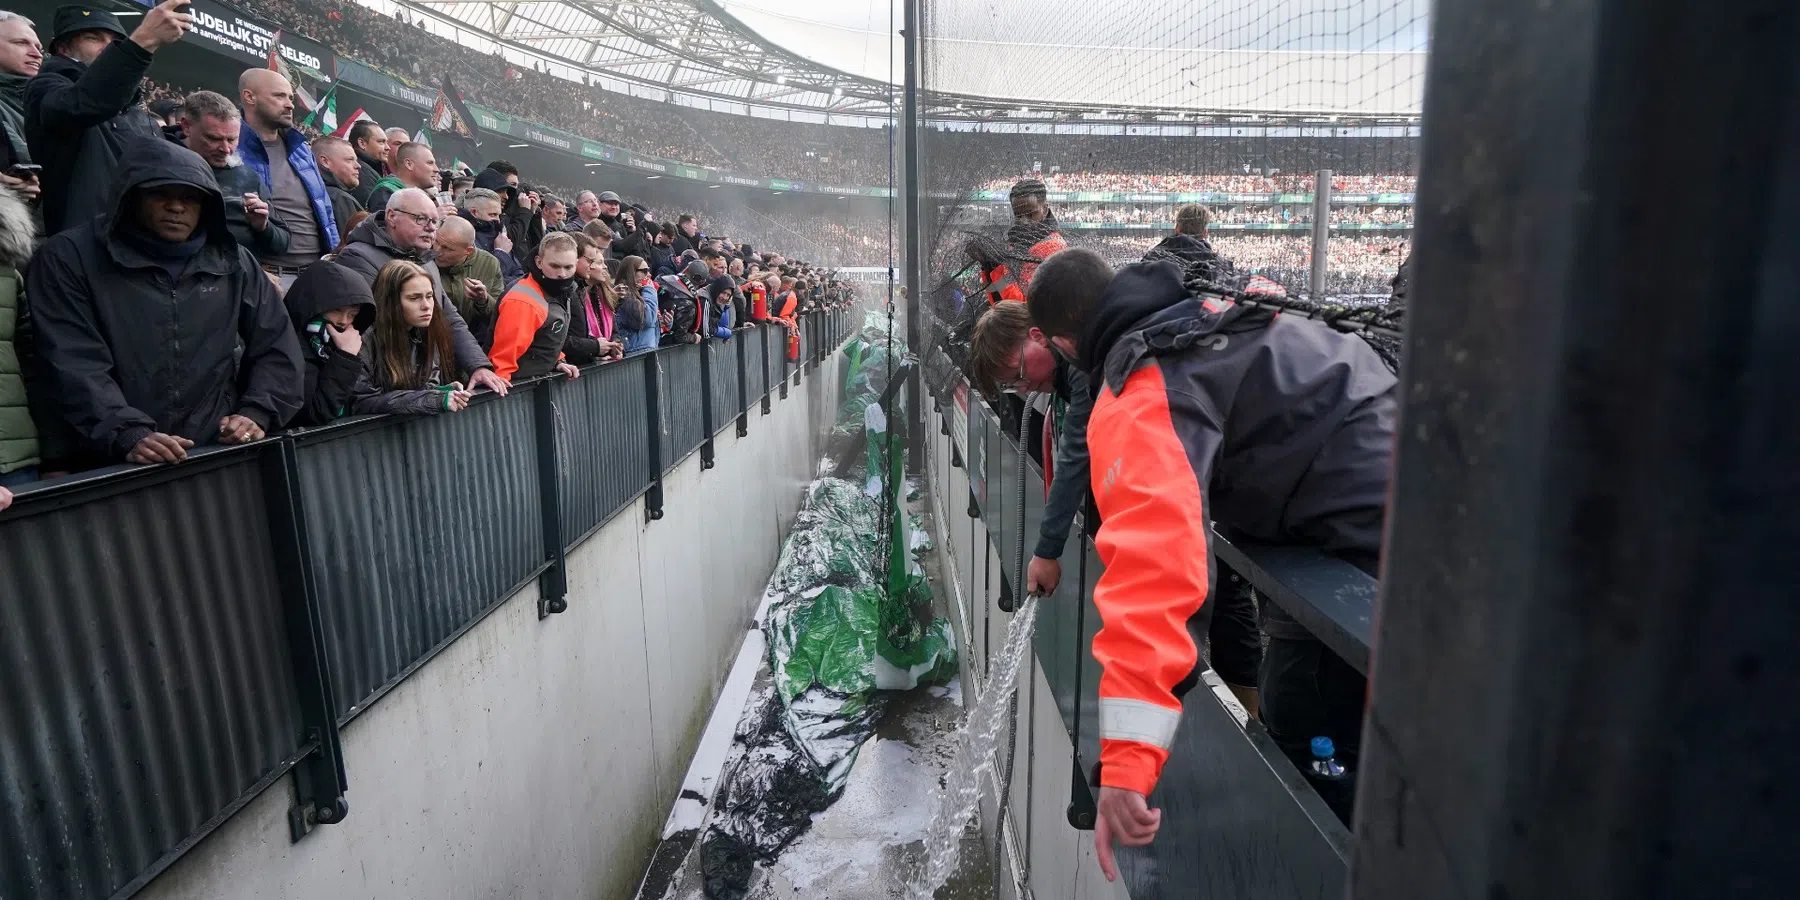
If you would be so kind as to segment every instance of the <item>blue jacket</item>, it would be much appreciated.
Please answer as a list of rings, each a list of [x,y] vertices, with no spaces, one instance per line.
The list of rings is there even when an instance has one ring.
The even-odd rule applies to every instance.
[[[300,179],[308,195],[321,230],[321,241],[327,252],[339,245],[340,237],[331,201],[304,135],[296,129],[290,128],[283,132],[283,141],[287,148],[287,160]],[[256,172],[265,187],[272,191],[272,180],[269,160],[261,138],[245,121],[240,130],[239,155],[247,166]]]
[[[640,295],[646,308],[646,326],[642,329],[624,336],[624,349],[626,353],[655,349],[660,344],[661,332],[659,318],[659,305],[656,288],[653,282],[640,287]]]

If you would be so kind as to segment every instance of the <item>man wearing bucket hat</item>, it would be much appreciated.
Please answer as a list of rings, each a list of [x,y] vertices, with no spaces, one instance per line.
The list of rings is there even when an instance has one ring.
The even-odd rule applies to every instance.
[[[32,159],[42,164],[42,209],[48,235],[83,224],[100,214],[110,212],[116,198],[108,196],[125,144],[135,137],[160,138],[159,128],[140,104],[140,84],[156,50],[180,40],[192,25],[188,0],[167,0],[146,13],[142,22],[128,35],[114,15],[96,7],[73,5],[58,7],[52,20],[51,55],[25,89],[25,132]]]

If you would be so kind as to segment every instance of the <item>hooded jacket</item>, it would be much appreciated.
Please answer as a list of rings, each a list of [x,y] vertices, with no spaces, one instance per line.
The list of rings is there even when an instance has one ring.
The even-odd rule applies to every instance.
[[[98,215],[112,212],[119,197],[110,192],[126,143],[138,137],[161,137],[158,127],[139,103],[141,84],[153,55],[127,38],[113,41],[90,66],[68,57],[49,56],[25,89],[25,133],[33,160],[45,167],[40,178],[47,235],[85,224]]]
[[[322,252],[329,252],[339,244],[340,236],[331,201],[305,136],[296,127],[283,129],[281,136],[286,150],[286,158],[308,196],[319,232]],[[240,123],[239,152],[246,166],[256,174],[262,186],[261,196],[268,199],[273,193],[270,159],[260,137],[246,120]]]
[[[1179,723],[1182,695],[1198,676],[1198,654],[1188,623],[1206,600],[1213,571],[1207,523],[1213,520],[1250,540],[1308,546],[1348,557],[1372,558],[1379,550],[1397,415],[1396,379],[1367,342],[1311,320],[1188,295],[1177,266],[1166,261],[1128,265],[1110,282],[1078,340],[1078,355],[1097,393],[1087,433],[1094,498],[1102,521],[1095,543],[1105,569],[1093,595],[1103,626],[1092,646],[1100,665],[1101,784],[1149,794],[1156,782]]]
[[[492,368],[492,364],[465,322],[445,293],[441,274],[432,253],[399,248],[388,234],[382,217],[371,215],[351,231],[346,244],[336,258],[337,263],[358,273],[371,287],[382,268],[394,259],[405,259],[420,264],[432,278],[436,290],[438,314],[446,316],[452,329],[458,371],[471,373],[483,368]]]
[[[36,227],[27,205],[11,190],[0,190],[0,475],[33,465],[40,461],[37,436],[27,399],[26,385],[18,347],[23,341],[17,340],[23,292],[21,269],[27,265],[35,246]]]
[[[236,245],[227,228],[222,198],[210,169],[199,156],[154,134],[127,144],[110,196],[117,198],[111,213],[46,240],[28,271],[37,342],[50,374],[58,414],[76,430],[88,452],[107,461],[120,461],[144,437],[155,431],[182,436],[201,444],[216,441],[220,418],[243,414],[268,432],[281,428],[300,407],[303,380],[298,343],[279,296],[249,250]],[[124,235],[134,226],[133,203],[138,189],[159,184],[183,184],[203,193],[198,250],[175,275]]]
[[[523,261],[533,258],[545,232],[542,220],[536,210],[527,209],[519,203],[520,189],[508,183],[505,174],[493,169],[484,169],[475,176],[475,187],[493,190],[503,198],[504,202],[500,221],[513,243],[517,261],[522,265]],[[508,279],[509,288],[518,279]],[[524,274],[521,267],[520,278]]]
[[[325,425],[351,413],[360,386],[365,386],[368,378],[362,358],[339,348],[329,337],[333,327],[321,318],[326,311],[348,306],[358,307],[353,327],[364,332],[374,321],[375,309],[370,288],[356,273],[327,259],[304,268],[283,298],[301,349],[304,372],[303,406],[292,423],[299,426]]]
[[[1242,281],[1233,263],[1219,255],[1207,240],[1178,232],[1167,236],[1145,254],[1144,261],[1168,260],[1181,267],[1187,280],[1200,279],[1233,289],[1241,289]]]

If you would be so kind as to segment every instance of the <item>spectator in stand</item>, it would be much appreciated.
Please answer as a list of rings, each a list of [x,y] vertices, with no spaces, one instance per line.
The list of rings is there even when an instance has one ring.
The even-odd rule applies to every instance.
[[[496,374],[510,382],[558,371],[572,379],[579,377],[579,368],[565,360],[564,346],[570,332],[570,310],[585,286],[577,280],[578,255],[574,237],[559,232],[545,237],[530,273],[506,293],[498,308],[492,356]],[[591,342],[582,352],[592,352]]]
[[[571,361],[584,365],[583,356],[589,361],[617,359],[623,355],[623,343],[612,339],[615,333],[618,296],[598,245],[583,233],[573,233],[578,255],[576,274],[581,290],[571,312],[570,334],[566,345]]]
[[[613,281],[621,290],[618,324],[628,354],[653,349],[659,345],[661,308],[648,263],[640,256],[626,256],[618,261],[613,270]]]
[[[686,265],[679,275],[667,275],[658,279],[659,306],[665,325],[662,344],[686,344],[699,343],[708,332],[706,325],[710,296],[708,292],[710,274],[706,265],[696,259]]]
[[[679,215],[676,224],[677,232],[673,239],[672,247],[675,254],[680,255],[692,250],[698,250],[699,239],[697,218],[691,214],[684,213]]]
[[[422,190],[409,188],[393,194],[382,217],[371,216],[354,229],[337,255],[337,262],[357,272],[372,285],[380,271],[390,262],[401,259],[416,263],[428,274],[436,287],[439,317],[447,321],[453,340],[455,368],[468,374],[470,390],[483,387],[501,394],[507,392],[507,383],[492,372],[493,365],[443,290],[440,273],[435,261],[435,236],[441,223],[434,199]],[[377,291],[378,320],[382,302]]]
[[[621,199],[617,193],[610,191],[604,191],[597,198],[600,220],[606,223],[617,235],[624,235],[632,229],[626,227],[627,223],[621,219]]]
[[[505,228],[502,215],[503,199],[493,190],[478,186],[465,194],[461,201],[459,215],[474,228],[477,246],[493,255],[499,263],[505,289],[509,291],[526,273],[514,254],[516,247],[514,241]]]
[[[484,350],[491,348],[497,297],[503,296],[505,290],[499,261],[491,254],[476,245],[477,234],[468,220],[458,216],[444,220],[436,235],[436,258],[446,294]]]
[[[1178,210],[1175,223],[1175,233],[1165,238],[1144,255],[1145,260],[1170,259],[1182,268],[1189,279],[1197,278],[1232,288],[1238,288],[1236,271],[1231,261],[1220,257],[1213,249],[1207,238],[1209,215],[1205,207],[1197,205],[1186,205]]]
[[[451,180],[452,203],[459,201],[464,194],[475,186],[475,178],[471,175],[459,175]]]
[[[352,271],[330,260],[322,260],[303,270],[283,298],[300,345],[304,371],[301,409],[291,423],[297,426],[326,425],[353,412],[359,389],[366,390],[367,376],[361,353],[364,342],[362,332],[375,322],[375,306],[369,284]]]
[[[122,166],[110,192],[116,199],[115,211],[50,238],[34,258],[28,276],[36,342],[51,374],[56,405],[62,419],[74,428],[91,462],[171,463],[181,461],[196,443],[249,443],[286,424],[301,405],[302,376],[299,346],[276,291],[249,250],[236,245],[227,228],[223,198],[204,159],[157,135],[140,137],[121,147]]]
[[[364,343],[362,357],[369,374],[368,389],[359,391],[355,406],[356,413],[429,414],[464,410],[473,396],[455,377],[460,367],[455,360],[462,355],[435,285],[435,280],[425,267],[408,260],[398,259],[386,263],[374,280],[372,292],[376,311],[374,327]]]
[[[600,203],[597,195],[592,190],[583,190],[576,197],[576,216],[566,224],[566,230],[573,231],[585,231],[591,223],[599,219],[600,215]]]
[[[329,135],[313,139],[311,147],[341,232],[348,232],[347,222],[357,213],[365,209],[352,192],[359,186],[362,167],[350,142]]]
[[[24,96],[26,83],[38,74],[45,58],[32,21],[13,12],[0,10],[0,185],[18,190],[28,187],[34,197],[39,186],[36,178],[18,178],[3,173],[15,165],[30,165],[32,161],[27,142],[24,121]]]
[[[606,262],[609,267],[618,260],[613,251],[614,235],[612,231],[604,222],[596,221],[589,221],[580,231],[592,240],[600,250],[602,260]]]
[[[663,222],[655,234],[653,241],[648,248],[649,259],[653,272],[658,278],[676,274],[678,270],[679,256],[674,250],[673,244],[677,231],[673,223]]]
[[[565,201],[554,195],[544,195],[541,210],[541,216],[543,220],[543,227],[546,232],[567,230],[565,226],[568,212],[568,207]]]
[[[239,148],[245,164],[256,173],[266,193],[267,203],[286,226],[290,235],[286,252],[261,256],[265,269],[279,278],[285,290],[302,269],[339,244],[339,234],[331,203],[304,134],[294,127],[293,89],[285,77],[268,69],[248,69],[239,77],[239,92],[243,112]]]
[[[35,248],[37,228],[22,193],[15,190],[0,190],[0,487],[30,483],[38,478],[39,444],[27,398],[27,389],[18,346],[27,341],[16,341],[24,287],[21,275]]]
[[[80,226],[111,210],[119,198],[109,193],[120,166],[124,145],[136,137],[160,138],[160,129],[140,105],[142,80],[156,50],[179,40],[193,24],[186,0],[169,0],[149,10],[129,38],[113,14],[91,6],[59,6],[53,18],[52,56],[25,86],[24,129],[31,159],[43,166],[41,208],[47,235]]]
[[[385,170],[389,175],[397,172],[399,168],[396,156],[400,147],[407,143],[412,142],[412,137],[405,129],[397,127],[390,127],[385,131],[386,145],[384,161],[385,165]]]
[[[209,91],[197,91],[185,101],[179,125],[166,131],[178,137],[183,145],[197,154],[207,163],[224,198],[227,222],[233,238],[241,245],[248,248],[262,261],[285,254],[290,246],[290,233],[287,225],[259,195],[263,188],[257,174],[248,168],[236,152],[242,134],[239,111],[225,96]]]
[[[367,206],[372,209],[385,209],[387,201],[395,192],[407,188],[417,188],[435,197],[439,183],[439,169],[432,147],[421,142],[408,142],[395,148],[391,154],[396,162],[391,174],[379,180],[371,194]],[[440,215],[449,215],[448,211],[440,210]]]
[[[387,135],[373,119],[362,119],[353,124],[349,132],[349,139],[359,164],[359,175],[356,187],[351,190],[352,195],[363,208],[373,211],[385,208],[371,205],[369,201],[378,183],[386,173],[386,159],[388,154]]]

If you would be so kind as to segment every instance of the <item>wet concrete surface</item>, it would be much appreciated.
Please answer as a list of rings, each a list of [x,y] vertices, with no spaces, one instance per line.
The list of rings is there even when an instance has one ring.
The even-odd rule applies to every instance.
[[[965,712],[959,680],[894,694],[874,736],[862,746],[840,796],[829,808],[813,816],[811,826],[771,862],[756,865],[745,900],[903,900],[907,880],[919,869],[924,839],[936,806],[933,795],[956,756],[956,730]],[[699,832],[685,831],[665,838],[639,900],[706,900],[701,872],[698,833],[704,833],[704,824]],[[935,900],[992,900],[989,849],[972,822],[963,842],[961,867],[951,881],[936,893]],[[774,688],[765,659],[741,717],[755,717]],[[945,602],[934,553],[922,554],[938,615],[944,614]],[[734,746],[724,766],[728,770],[745,752],[741,743]],[[745,731],[747,720],[740,717],[739,734]]]

